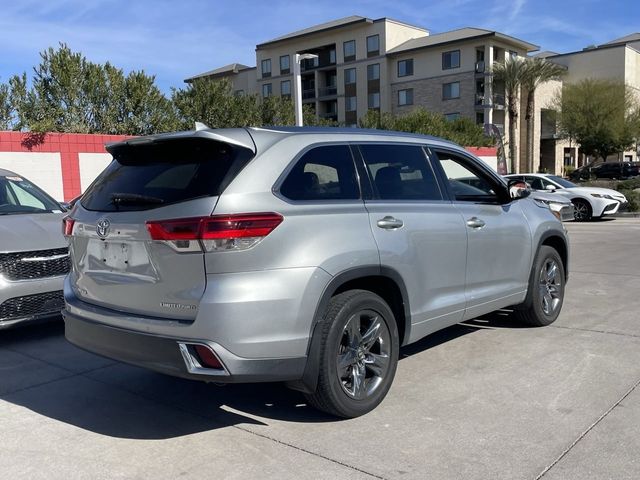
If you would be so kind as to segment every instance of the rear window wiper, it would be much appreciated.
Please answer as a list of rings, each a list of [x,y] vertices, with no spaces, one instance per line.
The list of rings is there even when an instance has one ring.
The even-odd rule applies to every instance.
[[[139,194],[129,193],[111,193],[111,203],[117,206],[125,204],[130,205],[134,204],[138,205],[153,204],[161,204],[165,202],[163,199],[156,197]]]

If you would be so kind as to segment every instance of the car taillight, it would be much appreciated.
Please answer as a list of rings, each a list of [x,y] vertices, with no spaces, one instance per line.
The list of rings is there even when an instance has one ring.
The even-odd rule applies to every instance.
[[[203,217],[172,220],[148,221],[146,225],[152,239],[165,241],[178,251],[194,251],[192,243],[199,242],[206,251],[243,250],[252,247],[274,230],[283,220],[282,216],[276,213],[256,213]]]
[[[65,216],[62,220],[62,232],[65,237],[70,237],[73,233],[73,229],[75,222],[75,220],[69,216]]]

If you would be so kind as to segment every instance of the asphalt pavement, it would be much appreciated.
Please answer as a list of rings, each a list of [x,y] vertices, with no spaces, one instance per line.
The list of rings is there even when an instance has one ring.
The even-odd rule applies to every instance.
[[[155,479],[194,478],[247,479],[254,478],[303,479],[381,478],[398,479],[640,479],[640,218],[618,218],[606,221],[567,224],[571,239],[571,271],[562,315],[551,327],[523,328],[507,313],[500,312],[446,329],[402,350],[396,378],[388,397],[375,411],[359,419],[337,421],[306,406],[303,396],[276,384],[217,386],[167,377],[82,352],[65,341],[61,321],[0,332],[0,479]]]

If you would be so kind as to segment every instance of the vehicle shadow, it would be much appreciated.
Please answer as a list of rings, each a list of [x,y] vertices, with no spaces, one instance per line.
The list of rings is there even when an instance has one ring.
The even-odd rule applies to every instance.
[[[339,420],[322,413],[307,405],[304,395],[287,388],[282,384],[244,384],[221,386],[166,376],[135,367],[104,359],[78,349],[64,340],[63,326],[60,322],[6,331],[0,337],[0,371],[10,375],[27,375],[31,381],[26,387],[0,394],[0,401],[9,402],[51,419],[102,435],[120,438],[147,439],[167,439],[237,425],[268,425],[270,420],[300,423],[334,422]],[[509,315],[497,312],[488,316],[444,329],[401,349],[400,359],[417,355],[462,336],[471,334],[483,328],[514,328],[518,325]],[[31,363],[23,363],[22,368],[12,368],[11,361],[4,359],[3,351],[25,356]],[[59,377],[51,379],[44,373],[53,368]],[[88,365],[85,370],[77,365]]]

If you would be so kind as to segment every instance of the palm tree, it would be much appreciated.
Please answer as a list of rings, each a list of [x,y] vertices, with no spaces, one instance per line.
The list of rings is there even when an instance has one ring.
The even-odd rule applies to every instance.
[[[509,118],[509,141],[508,141],[510,165],[510,173],[515,173],[516,169],[517,149],[516,137],[517,133],[518,101],[519,92],[523,79],[526,70],[524,60],[518,57],[507,57],[505,61],[500,63],[496,62],[493,66],[493,71],[494,79],[504,83],[506,101]]]
[[[525,120],[526,120],[526,167],[528,172],[533,172],[534,141],[535,92],[538,86],[550,80],[558,79],[566,73],[566,67],[556,64],[540,58],[528,57],[522,62],[523,70],[521,80],[521,85],[527,92]]]

